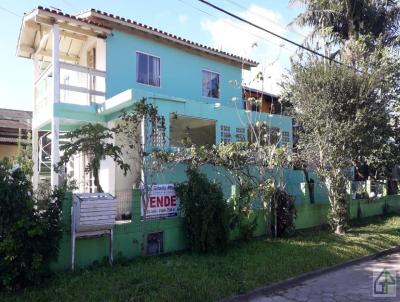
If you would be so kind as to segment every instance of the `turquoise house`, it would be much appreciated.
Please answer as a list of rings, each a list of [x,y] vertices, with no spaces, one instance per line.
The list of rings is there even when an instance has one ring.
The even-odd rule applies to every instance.
[[[265,93],[241,86],[243,70],[250,70],[258,65],[254,61],[208,47],[134,21],[93,9],[76,15],[71,15],[58,10],[37,7],[24,15],[17,47],[17,56],[32,60],[34,69],[32,137],[34,166],[34,187],[47,180],[56,187],[65,176],[54,171],[50,168],[60,160],[60,147],[65,139],[63,133],[77,128],[89,122],[112,126],[119,122],[121,113],[143,98],[157,107],[160,114],[164,116],[166,124],[166,149],[180,148],[182,139],[188,136],[192,142],[200,145],[248,140],[248,124],[261,120],[267,122],[277,135],[280,144],[292,145],[292,118],[271,112],[274,96],[265,97]],[[59,259],[54,263],[54,269],[65,269],[69,267],[70,259],[74,258],[77,266],[86,266],[107,256],[107,249],[115,258],[121,255],[128,258],[156,252],[170,252],[186,248],[181,219],[173,212],[165,211],[155,219],[143,220],[143,199],[138,186],[142,178],[142,169],[134,155],[125,152],[125,160],[131,164],[132,172],[124,176],[111,159],[101,162],[100,181],[103,189],[117,198],[117,221],[114,227],[114,245],[109,248],[106,238],[88,238],[76,241],[76,247],[71,248],[71,216],[72,194],[67,194],[63,207],[64,235],[61,243]],[[315,203],[311,205],[303,171],[285,170],[286,191],[295,196],[298,214],[296,222],[297,228],[305,228],[319,225],[327,222],[326,216],[329,206],[325,187],[319,185],[317,176],[310,174],[317,181],[314,189]],[[177,202],[171,191],[171,184],[185,180],[185,168],[180,165],[152,176],[150,181],[154,186],[154,194],[149,199],[150,206],[162,203],[172,209]],[[77,192],[94,192],[93,177],[85,171],[88,159],[86,154],[77,154],[66,167],[66,173],[78,182]],[[399,208],[397,197],[393,196],[374,201],[366,200],[350,204],[350,217],[356,217],[361,209],[365,216],[381,214],[382,205],[388,203],[393,210]],[[214,167],[204,167],[203,172],[213,179],[221,183],[226,197],[230,194],[231,184],[223,173]],[[253,235],[262,235],[266,233],[267,223],[264,208],[254,211],[259,225]],[[258,107],[251,106],[243,100],[252,97],[262,100]],[[146,137],[146,127],[142,127],[141,138]],[[115,143],[125,138],[116,136]]]
[[[59,148],[63,141],[63,132],[76,128],[88,122],[110,125],[117,123],[122,112],[129,109],[133,103],[143,98],[158,107],[159,113],[166,118],[166,148],[179,147],[184,136],[190,135],[190,139],[198,145],[247,140],[248,124],[257,120],[264,120],[282,136],[282,143],[292,144],[292,121],[290,117],[247,109],[243,101],[242,72],[257,66],[256,62],[193,42],[131,20],[92,9],[77,15],[70,15],[61,11],[39,7],[24,15],[16,55],[33,60],[34,70],[33,136],[35,171],[34,182],[37,186],[41,181],[49,179],[52,185],[57,185],[62,177],[50,168],[59,160],[60,152]],[[105,191],[117,196],[122,205],[124,199],[131,200],[130,191],[142,173],[137,169],[125,177],[112,161],[104,160],[100,172],[101,184]],[[92,177],[83,170],[88,159],[83,154],[76,156],[66,168],[66,172],[77,181],[80,192],[93,192]]]

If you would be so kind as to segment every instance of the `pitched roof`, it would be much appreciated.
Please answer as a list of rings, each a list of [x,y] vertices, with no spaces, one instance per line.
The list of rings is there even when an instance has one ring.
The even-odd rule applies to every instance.
[[[192,41],[172,34],[151,26],[137,22],[136,21],[98,10],[91,8],[93,9],[81,12],[75,16],[79,19],[83,19],[90,20],[103,25],[106,22],[105,26],[113,28],[117,25],[132,29],[138,30],[154,36],[158,38],[162,38],[171,42],[183,45],[194,50],[200,50],[212,55],[235,62],[236,64],[240,64],[247,68],[254,67],[258,65],[256,61],[244,58],[237,55],[220,50],[198,43]]]
[[[31,111],[27,111],[8,109],[4,109],[0,108],[0,128],[17,129],[29,129],[30,127],[30,122],[32,118],[32,113]]]

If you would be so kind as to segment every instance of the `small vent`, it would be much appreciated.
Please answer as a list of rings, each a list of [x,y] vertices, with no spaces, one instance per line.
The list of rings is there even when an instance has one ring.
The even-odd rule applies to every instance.
[[[164,251],[163,243],[164,241],[164,232],[159,232],[155,233],[151,233],[147,234],[147,255],[153,255],[162,254]]]

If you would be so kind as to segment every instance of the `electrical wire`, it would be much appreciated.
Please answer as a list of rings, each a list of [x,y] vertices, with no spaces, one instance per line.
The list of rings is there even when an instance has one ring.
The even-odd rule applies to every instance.
[[[354,68],[334,59],[305,46],[294,41],[284,37],[260,26],[248,20],[230,12],[211,3],[205,0],[197,0],[200,2],[212,8],[232,17],[233,18],[249,25],[267,33],[278,38],[282,40],[298,47],[315,55],[335,63],[345,66],[349,68],[354,69]]]
[[[16,13],[15,12],[8,9],[4,7],[0,6],[0,10],[1,10],[10,14],[19,18],[23,18],[21,17],[23,16]]]
[[[282,29],[285,30],[289,30],[298,35],[303,37],[304,38],[308,38],[307,35],[305,35],[289,27],[289,26],[285,28],[280,24],[272,19],[266,16],[256,12],[250,11],[248,11],[248,8],[232,0],[224,0],[244,10],[247,10],[249,14],[259,18],[265,19]]]

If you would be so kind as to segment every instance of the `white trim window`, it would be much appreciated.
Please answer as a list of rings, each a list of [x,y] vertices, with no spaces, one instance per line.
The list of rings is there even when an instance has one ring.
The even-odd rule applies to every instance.
[[[221,132],[221,143],[230,143],[231,141],[231,135],[230,126],[222,125],[220,126]]]
[[[160,87],[160,58],[152,55],[140,52],[136,52],[137,73],[136,82],[140,83],[153,86]]]
[[[218,73],[206,70],[202,70],[202,95],[205,97],[215,98],[219,99],[220,97],[220,76]]]

